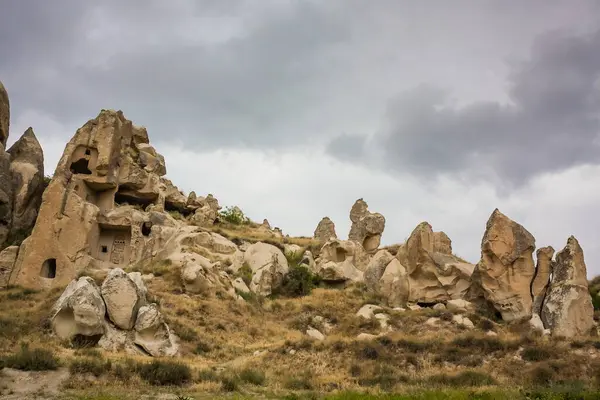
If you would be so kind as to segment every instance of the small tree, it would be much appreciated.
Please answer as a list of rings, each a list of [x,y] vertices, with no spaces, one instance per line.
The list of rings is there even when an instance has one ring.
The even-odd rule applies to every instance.
[[[239,207],[235,206],[233,207],[227,207],[219,212],[220,219],[226,221],[235,225],[239,225],[248,224],[250,220],[243,212]]]

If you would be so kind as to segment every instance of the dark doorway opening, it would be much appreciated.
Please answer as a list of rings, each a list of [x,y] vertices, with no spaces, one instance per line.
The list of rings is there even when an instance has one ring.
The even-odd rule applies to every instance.
[[[56,276],[56,268],[57,266],[56,259],[49,259],[43,262],[40,273],[40,276],[45,278],[54,279]]]
[[[80,174],[91,175],[92,173],[90,169],[89,168],[89,160],[83,158],[71,163],[70,170],[73,174]]]

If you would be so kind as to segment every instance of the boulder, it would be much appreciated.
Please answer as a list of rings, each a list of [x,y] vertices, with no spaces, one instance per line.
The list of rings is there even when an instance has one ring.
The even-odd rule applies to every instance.
[[[109,322],[105,322],[105,331],[98,343],[98,346],[104,350],[110,352],[119,352],[124,351],[128,354],[139,355],[140,351],[136,347],[134,343],[134,331],[125,331],[117,328]]]
[[[551,247],[545,247],[537,250],[536,255],[537,261],[535,275],[531,288],[533,297],[533,303],[532,310],[533,314],[540,315],[547,289],[550,283],[550,279],[552,272],[552,260],[555,250]]]
[[[589,335],[594,325],[593,315],[594,311],[588,288],[587,273],[583,251],[575,237],[571,236],[568,240],[565,248],[557,253],[552,268],[552,279],[546,294],[543,304],[541,316],[545,328],[550,329],[553,336],[570,338],[576,336]]]
[[[335,230],[335,225],[332,220],[328,217],[324,217],[319,223],[317,227],[314,232],[314,238],[323,243],[328,241],[331,239],[338,239]]]
[[[250,293],[250,290],[242,278],[236,278],[232,283],[233,288],[238,292],[241,293]]]
[[[431,308],[434,310],[445,311],[447,308],[445,304],[441,303],[437,303]]]
[[[227,290],[231,288],[231,284],[229,284],[228,280],[220,275],[220,262],[212,263],[207,259],[198,255],[194,255],[195,260],[185,264],[181,270],[181,278],[187,293],[200,294],[210,294],[212,289],[220,289]]]
[[[376,311],[380,311],[384,309],[383,308],[379,306],[370,304],[367,304],[363,306],[357,311],[356,316],[368,319],[374,318],[375,314]]]
[[[259,242],[249,246],[244,255],[244,263],[248,265],[251,269],[253,274],[250,286],[250,290],[255,293],[264,296],[268,296],[282,284],[284,276],[288,273],[289,269],[288,263],[283,253],[277,247],[265,243]]]
[[[13,145],[8,151],[11,160],[10,169],[12,178],[13,196],[12,222],[9,237],[9,241],[20,244],[30,233],[35,223],[45,187],[44,180],[44,160],[43,151],[32,129],[30,127]]]
[[[366,285],[368,289],[374,291],[378,290],[379,282],[386,269],[388,265],[394,258],[394,256],[386,250],[379,250],[371,259],[368,264],[365,270],[364,275],[364,280]]]
[[[143,306],[139,310],[135,326],[134,343],[144,349],[150,355],[155,357],[172,356],[177,355],[179,348],[178,339],[170,330],[168,326],[164,321],[163,317],[156,305],[154,303]]]
[[[475,311],[475,308],[473,304],[463,299],[452,299],[454,300],[450,300],[446,303],[446,307],[448,311],[458,313],[462,313],[471,312]]]
[[[19,252],[19,246],[9,246],[0,252],[0,288],[5,288],[8,284],[9,279]]]
[[[459,326],[469,329],[473,329],[475,327],[473,323],[470,319],[459,314],[452,316],[452,322]]]
[[[380,244],[381,236],[385,227],[385,220],[384,216],[378,213],[373,213],[369,212],[367,203],[362,199],[358,199],[353,206],[350,212],[350,218],[352,222],[351,229],[348,238],[350,240],[358,243],[368,252],[376,251]]]
[[[140,307],[144,305],[146,300],[144,295],[136,283],[120,268],[116,268],[111,270],[102,285],[101,290],[102,296],[105,302],[109,319],[120,329],[129,330],[133,328],[136,322],[137,314]]]
[[[489,218],[481,245],[481,259],[474,271],[469,297],[475,300],[483,298],[500,313],[505,321],[527,320],[531,317],[533,304],[531,292],[531,285],[535,272],[535,268],[532,255],[535,248],[535,238],[524,227],[513,221],[496,209]]]
[[[310,326],[309,326],[306,332],[307,335],[312,338],[317,340],[321,341],[325,340],[325,334],[324,336],[321,332],[314,328]]]
[[[51,310],[50,317],[51,325],[53,330],[58,337],[63,340],[71,340],[77,336],[82,336],[91,337],[103,335],[105,331],[104,317],[106,312],[106,307],[101,295],[100,290],[92,278],[87,277],[83,277],[72,281],[66,288]]]
[[[294,259],[299,258],[299,257],[304,255],[304,249],[298,245],[294,244],[284,244],[284,255],[285,255],[287,259]]]

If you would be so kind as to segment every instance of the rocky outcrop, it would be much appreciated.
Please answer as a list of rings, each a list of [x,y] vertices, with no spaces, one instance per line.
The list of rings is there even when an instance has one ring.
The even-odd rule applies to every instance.
[[[266,243],[259,242],[249,246],[244,255],[244,263],[248,265],[252,272],[252,280],[249,286],[251,291],[262,296],[267,296],[282,285],[284,276],[289,272],[289,266],[286,258],[281,250],[274,246]]]
[[[10,156],[5,150],[9,132],[10,110],[8,95],[2,83],[0,81],[0,249],[2,249],[4,244],[7,240],[10,232],[10,227],[12,219],[12,201],[13,197],[12,180],[10,172]]]
[[[116,327],[125,330],[130,330],[134,326],[139,308],[145,304],[146,300],[145,296],[140,287],[120,268],[114,268],[108,275],[104,281],[101,288],[101,293],[106,305],[108,317]]]
[[[11,279],[11,283],[37,288],[63,286],[83,270],[110,269],[136,263],[157,261],[156,256],[183,224],[170,218],[162,211],[166,209],[186,209],[189,200],[167,180],[162,177],[166,171],[162,157],[150,146],[146,129],[134,126],[120,111],[102,110],[99,115],[82,126],[66,146],[52,179],[44,193],[33,232],[22,244]]]
[[[379,283],[380,280],[386,270],[386,268],[394,258],[394,256],[386,250],[379,250],[370,260],[364,273],[364,280],[366,285],[368,289],[374,291],[378,289]]]
[[[114,269],[99,288],[91,277],[83,277],[72,281],[54,305],[50,315],[51,326],[55,334],[62,340],[71,341],[77,340],[85,342],[98,343],[99,347],[109,351],[124,351],[134,354],[144,354],[158,357],[165,356],[175,356],[178,352],[178,339],[167,326],[156,304],[145,304],[146,288],[139,273],[126,274],[120,269]]]
[[[381,237],[385,227],[385,220],[384,216],[378,213],[373,213],[369,212],[367,203],[362,199],[358,199],[353,206],[350,212],[350,218],[352,222],[351,229],[348,238],[350,240],[358,243],[368,252],[376,251],[380,244]]]
[[[593,316],[594,310],[588,289],[587,272],[583,251],[575,237],[571,236],[568,240],[565,248],[557,254],[552,267],[552,280],[548,288],[543,304],[541,316],[545,328],[550,329],[553,336],[566,337],[589,335],[594,325]]]
[[[396,285],[404,290],[408,288],[409,292],[407,296],[403,293],[399,295],[401,299],[407,297],[409,302],[435,303],[463,297],[468,290],[474,266],[459,259],[451,254],[447,254],[448,247],[441,247],[444,252],[436,252],[440,247],[436,246],[436,238],[447,236],[435,233],[429,223],[423,222],[414,229],[406,243],[399,247],[396,257],[403,268],[394,267],[393,271],[400,271]],[[391,293],[387,288],[385,291],[389,297]],[[401,305],[398,301],[393,301],[394,304]],[[387,277],[388,283],[392,279]],[[449,239],[445,242],[449,244]]]
[[[535,268],[532,255],[535,248],[535,238],[524,227],[510,219],[496,209],[489,218],[481,245],[481,260],[477,265],[473,276],[470,294],[471,298],[483,298],[487,301],[500,313],[504,321],[527,320],[531,317],[533,301],[531,291],[531,285],[535,272]]]
[[[452,255],[452,247],[450,238],[443,232],[441,231],[439,232],[433,232],[433,251],[439,253],[445,254]]]
[[[350,241],[344,241],[336,239],[332,239],[325,243],[321,249],[320,256],[316,261],[316,265],[315,269],[318,275],[325,281],[331,282],[354,281],[362,281],[364,272],[369,261],[369,256],[358,242]]]
[[[337,239],[337,235],[335,231],[335,225],[333,221],[328,217],[324,217],[319,223],[316,228],[314,232],[314,238],[323,243],[328,241],[331,239]]]
[[[32,129],[30,127],[13,145],[7,152],[10,156],[10,170],[12,179],[13,199],[12,221],[10,230],[9,243],[19,243],[29,235],[35,223],[45,187],[44,180],[44,158],[43,151]]]
[[[550,283],[550,279],[552,272],[552,260],[555,250],[551,247],[545,247],[537,250],[536,255],[537,260],[536,267],[535,276],[531,286],[531,288],[533,299],[532,313],[534,314],[540,315],[547,289]]]
[[[394,258],[387,266],[379,281],[379,291],[387,300],[388,305],[392,307],[404,307],[409,300],[411,292],[410,281],[406,268],[401,264],[399,260]]]
[[[52,309],[50,316],[51,325],[55,333],[60,339],[71,341],[77,336],[88,337],[88,338],[99,337],[104,334],[105,328],[105,317],[106,309],[104,301],[101,295],[100,290],[92,278],[88,277],[83,277],[71,282],[57,301]]]

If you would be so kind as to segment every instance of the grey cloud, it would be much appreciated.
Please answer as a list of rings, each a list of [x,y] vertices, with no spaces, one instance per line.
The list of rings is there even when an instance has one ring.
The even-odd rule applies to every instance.
[[[600,32],[587,37],[579,37],[553,32],[544,35],[537,40],[527,61],[513,66],[510,76],[510,104],[494,102],[475,102],[459,108],[445,104],[447,94],[428,86],[420,86],[390,102],[383,127],[369,144],[384,150],[386,164],[398,171],[418,173],[426,176],[473,171],[480,174],[484,169],[501,179],[517,185],[540,173],[560,170],[577,165],[600,162],[600,154],[597,142],[600,131],[600,92],[598,84],[600,77]]]

